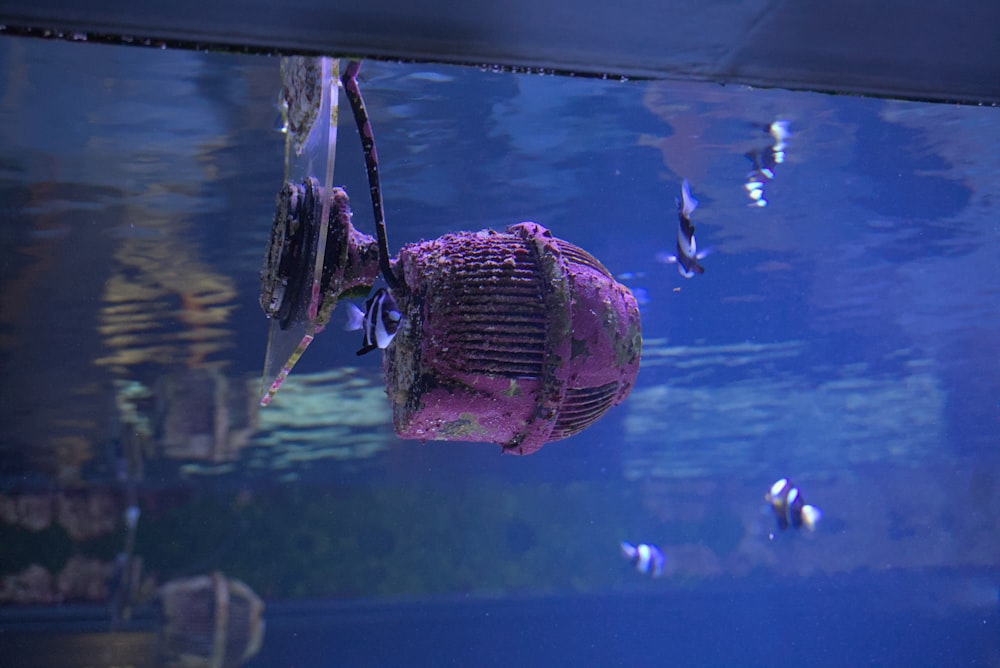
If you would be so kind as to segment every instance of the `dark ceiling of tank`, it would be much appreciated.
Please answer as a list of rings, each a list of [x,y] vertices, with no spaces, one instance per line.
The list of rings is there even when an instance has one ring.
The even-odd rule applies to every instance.
[[[948,3],[913,0],[620,0],[616,2],[515,0],[488,3],[463,0],[371,0],[349,3],[338,0],[214,0],[176,0],[166,3],[125,0],[34,0],[30,3],[0,0],[0,24],[8,33],[118,41],[124,38],[170,45],[287,53],[317,53],[553,70],[561,73],[683,79],[948,102],[1000,104],[1000,4],[994,0],[954,0]]]

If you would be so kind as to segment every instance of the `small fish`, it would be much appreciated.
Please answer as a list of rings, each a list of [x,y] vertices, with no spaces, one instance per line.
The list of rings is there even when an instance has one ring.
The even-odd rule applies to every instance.
[[[697,274],[703,274],[706,269],[697,263],[707,255],[707,251],[698,251],[691,215],[698,205],[698,201],[691,195],[688,180],[684,179],[682,183],[682,197],[677,201],[679,225],[677,237],[677,253],[673,255],[661,254],[656,257],[662,262],[677,264],[678,271],[684,278],[690,278]]]
[[[754,151],[747,152],[745,156],[751,163],[751,169],[747,174],[748,181],[752,178],[766,181],[775,179],[774,167],[778,164],[774,159],[774,155],[769,148],[765,148]]]
[[[782,478],[773,484],[764,499],[771,505],[778,523],[779,529],[786,530],[791,526],[797,529],[804,526],[811,531],[815,529],[822,516],[820,509],[816,507],[805,503],[804,498],[799,488],[786,478]]]
[[[643,543],[635,545],[622,540],[620,547],[622,555],[641,573],[650,575],[655,578],[662,576],[666,559],[663,553],[657,546]]]
[[[747,152],[745,156],[751,163],[751,169],[747,174],[744,186],[751,201],[751,206],[764,207],[768,205],[764,190],[765,184],[774,179],[774,168],[777,164],[774,159],[774,155],[768,147],[760,150]]]
[[[396,333],[400,324],[402,317],[397,304],[389,291],[384,288],[380,288],[366,301],[364,311],[352,303],[348,304],[347,322],[344,328],[349,331],[363,329],[363,347],[357,351],[357,355],[362,355],[377,349],[384,349],[388,347]]]
[[[774,143],[770,146],[747,152],[744,156],[751,162],[751,168],[746,177],[746,182],[744,186],[751,200],[750,206],[764,207],[769,204],[764,192],[764,185],[775,178],[775,168],[785,160],[785,149],[787,145],[787,141],[791,135],[788,121],[779,119],[764,127],[765,131],[772,137]]]
[[[789,128],[789,121],[780,119],[773,122],[768,126],[768,130],[775,142],[772,148],[775,152],[782,151],[787,144],[787,140],[791,135]]]

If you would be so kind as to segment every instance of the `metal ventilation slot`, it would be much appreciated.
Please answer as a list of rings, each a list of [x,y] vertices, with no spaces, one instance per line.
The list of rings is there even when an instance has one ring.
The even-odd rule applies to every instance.
[[[472,359],[467,361],[465,372],[505,378],[539,378],[542,371],[542,362],[533,363],[522,358],[515,361],[511,361],[484,359]]]
[[[544,334],[530,331],[517,331],[493,329],[488,331],[476,330],[460,330],[451,332],[448,340],[460,345],[477,345],[493,350],[498,349],[525,350],[525,348],[543,350],[545,341]]]
[[[534,364],[524,361],[506,363],[487,360],[470,360],[467,372],[506,378],[538,378],[541,374],[541,363]]]
[[[485,262],[503,262],[510,258],[514,259],[517,264],[522,266],[534,264],[532,256],[525,252],[524,243],[520,238],[511,238],[497,235],[489,238],[489,244],[478,248],[468,243],[456,244],[458,250],[461,254],[462,261],[477,260],[476,265]]]
[[[540,311],[544,310],[544,303],[537,295],[536,290],[524,291],[526,290],[516,291],[508,288],[503,290],[495,288],[491,290],[484,288],[476,290],[466,290],[461,293],[461,300],[456,300],[455,307],[456,311],[483,312],[501,312],[506,313],[508,309],[499,307],[498,301],[515,302],[526,309]]]
[[[460,327],[475,328],[469,331],[480,332],[487,331],[493,332],[501,330],[520,331],[528,333],[537,332],[544,332],[544,322],[537,317],[526,317],[514,318],[510,316],[506,316],[500,321],[495,313],[477,312],[475,313],[461,314],[457,315],[461,322],[454,331],[462,331]]]
[[[563,403],[560,408],[559,417],[551,433],[554,438],[562,438],[579,432],[591,424],[604,414],[613,402],[618,390],[618,383],[609,383],[595,388],[575,389],[567,389]]]
[[[533,267],[530,271],[515,269],[511,270],[514,279],[512,282],[507,275],[498,277],[497,272],[499,271],[498,267],[492,267],[487,271],[482,270],[478,271],[463,270],[459,272],[462,277],[463,282],[470,282],[474,285],[503,285],[511,287],[523,287],[527,285],[537,285],[536,271]]]
[[[587,266],[603,274],[609,278],[613,278],[608,271],[596,258],[586,251],[574,245],[567,243],[562,243],[559,248],[562,255],[573,264],[575,264]]]

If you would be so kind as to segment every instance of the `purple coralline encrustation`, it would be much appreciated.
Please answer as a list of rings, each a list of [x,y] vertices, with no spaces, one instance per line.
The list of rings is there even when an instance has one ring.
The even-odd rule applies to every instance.
[[[586,428],[629,394],[638,372],[641,350],[641,330],[638,306],[630,291],[616,280],[599,261],[581,248],[553,236],[547,229],[534,223],[519,223],[502,232],[490,231],[449,233],[437,239],[404,246],[392,266],[406,288],[395,295],[404,321],[385,357],[387,392],[393,404],[395,432],[404,439],[495,442],[511,454],[531,454],[548,442],[565,438]]]

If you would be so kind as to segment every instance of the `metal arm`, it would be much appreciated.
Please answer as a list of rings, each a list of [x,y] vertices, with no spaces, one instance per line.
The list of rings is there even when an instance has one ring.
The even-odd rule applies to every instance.
[[[388,286],[394,290],[401,287],[402,283],[391,270],[378,167],[378,160],[373,131],[357,81],[357,76],[361,65],[360,61],[350,61],[345,70],[341,79],[357,124],[363,148],[372,201],[379,252],[380,268]]]

